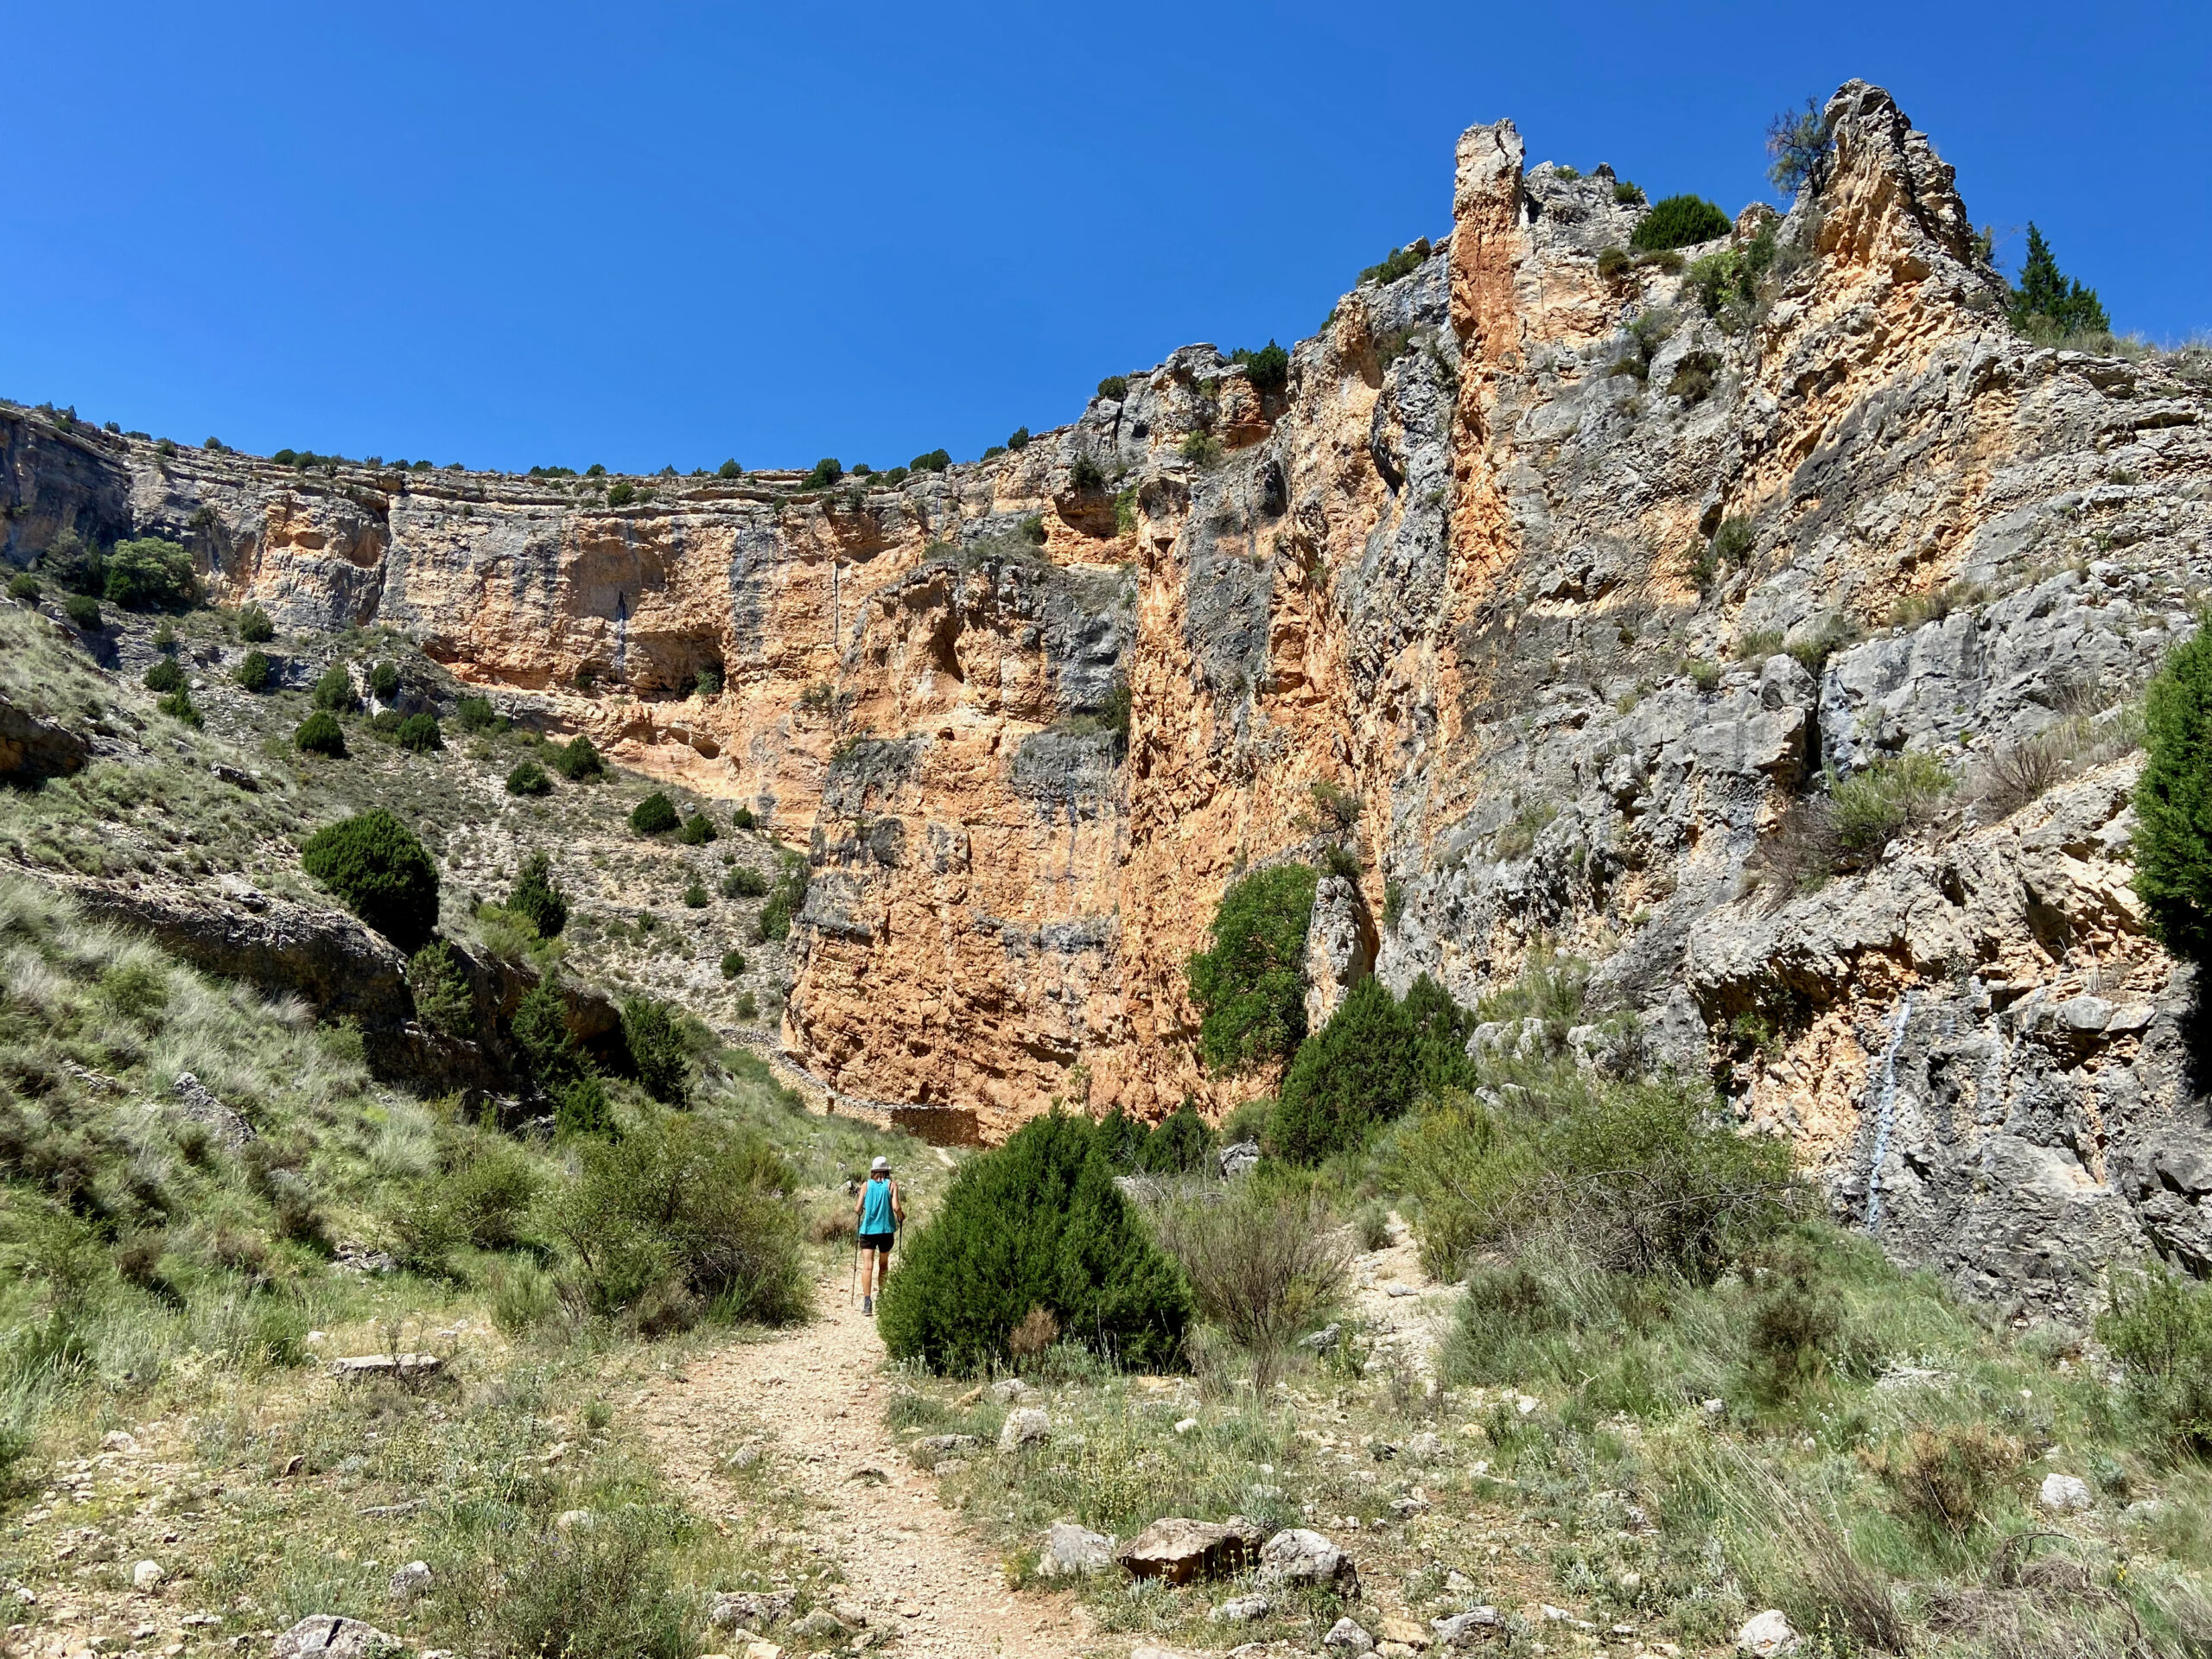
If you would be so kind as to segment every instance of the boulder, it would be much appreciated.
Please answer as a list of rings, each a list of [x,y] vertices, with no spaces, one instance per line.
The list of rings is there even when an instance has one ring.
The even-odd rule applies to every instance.
[[[1324,1637],[1324,1647],[1334,1653],[1355,1656],[1370,1653],[1375,1645],[1374,1639],[1365,1629],[1348,1617],[1340,1617]]]
[[[2077,1476],[2054,1471],[2044,1478],[2039,1489],[2039,1501],[2044,1509],[2062,1513],[2085,1510],[2094,1507],[2094,1494],[2086,1482]]]
[[[48,776],[69,775],[81,768],[92,749],[87,739],[69,728],[35,715],[0,696],[0,777],[24,782]]]
[[[244,1117],[208,1090],[191,1071],[181,1072],[177,1075],[173,1086],[182,1116],[207,1129],[211,1139],[226,1150],[235,1151],[255,1137],[255,1131]]]
[[[1797,1652],[1802,1640],[1781,1610],[1770,1609],[1755,1615],[1739,1629],[1735,1644],[1738,1651],[1760,1659],[1772,1659],[1773,1656]]]
[[[1381,1643],[1395,1643],[1414,1650],[1424,1649],[1432,1644],[1432,1633],[1415,1620],[1403,1616],[1385,1616],[1379,1621],[1377,1634]]]
[[[1002,1452],[1046,1444],[1051,1437],[1051,1424],[1049,1415],[1040,1408],[1021,1408],[1009,1414],[1001,1427],[997,1446]]]
[[[1217,1155],[1220,1174],[1224,1179],[1232,1179],[1246,1174],[1257,1165],[1261,1157],[1261,1148],[1257,1140],[1248,1140],[1221,1148]]]
[[[164,1568],[158,1563],[151,1560],[142,1560],[135,1564],[131,1575],[131,1582],[134,1589],[143,1593],[156,1590],[168,1576]]]
[[[1174,1516],[1156,1521],[1115,1552],[1115,1560],[1135,1578],[1160,1578],[1177,1586],[1199,1579],[1226,1576],[1245,1571],[1258,1561],[1262,1535],[1259,1529],[1241,1516],[1232,1516],[1224,1523],[1212,1523]]]
[[[1262,1577],[1268,1582],[1289,1584],[1333,1584],[1355,1599],[1359,1593],[1357,1573],[1351,1559],[1324,1535],[1306,1529],[1286,1529],[1268,1539],[1260,1553]]]
[[[1065,1522],[1054,1523],[1047,1532],[1046,1544],[1038,1561],[1039,1575],[1048,1578],[1083,1576],[1105,1570],[1114,1560],[1114,1539]]]
[[[428,1593],[433,1584],[433,1574],[426,1561],[418,1560],[406,1563],[391,1574],[387,1583],[388,1594],[396,1601],[413,1600]]]
[[[274,1639],[274,1659],[305,1659],[308,1656],[330,1656],[332,1659],[372,1659],[375,1655],[400,1652],[404,1646],[399,1639],[361,1621],[335,1615],[314,1615],[302,1618]]]

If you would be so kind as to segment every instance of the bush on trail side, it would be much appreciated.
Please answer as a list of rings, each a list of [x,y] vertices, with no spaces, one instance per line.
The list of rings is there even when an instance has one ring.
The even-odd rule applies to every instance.
[[[531,988],[519,1000],[510,1020],[510,1033],[532,1077],[547,1094],[554,1094],[592,1073],[591,1063],[576,1043],[568,1026],[565,999],[556,984],[549,978]]]
[[[421,842],[405,825],[384,809],[376,809],[325,827],[311,836],[302,849],[302,864],[306,873],[328,888],[363,920],[410,955],[429,942],[438,918],[439,872]]]
[[[687,1327],[701,1319],[785,1324],[806,1316],[809,1299],[799,1253],[799,1217],[789,1198],[798,1178],[765,1142],[722,1125],[683,1114],[653,1113],[613,1141],[582,1141],[578,1177],[550,1205],[552,1224],[578,1258],[563,1291],[585,1312],[601,1315],[627,1313],[646,1334]]]
[[[1476,1020],[1424,974],[1416,980],[1402,1002],[1372,976],[1353,986],[1325,1029],[1303,1044],[1286,1077],[1268,1127],[1269,1150],[1290,1162],[1310,1165],[1363,1145],[1375,1128],[1398,1118],[1419,1099],[1473,1086],[1475,1068],[1465,1052]]]
[[[1114,1183],[1114,1169],[1090,1122],[1056,1112],[1026,1123],[1002,1147],[969,1160],[954,1178],[935,1217],[907,1243],[906,1265],[888,1280],[879,1306],[879,1325],[893,1358],[918,1360],[938,1371],[975,1370],[1007,1357],[1012,1334],[1033,1309],[1042,1307],[1055,1319],[1065,1338],[1129,1367],[1147,1370],[1178,1362],[1190,1313],[1188,1294],[1175,1268],[1150,1241],[1133,1208]]]
[[[1206,1065],[1217,1073],[1238,1073],[1290,1058],[1306,1037],[1304,960],[1306,939],[1319,876],[1311,867],[1288,863],[1253,874],[1228,887],[1218,904],[1212,928],[1212,948],[1191,957],[1187,970],[1193,999],[1203,1011],[1198,1040]]]
[[[1154,1219],[1160,1244],[1181,1268],[1199,1308],[1252,1361],[1255,1393],[1265,1395],[1292,1341],[1330,1306],[1343,1288],[1351,1242],[1314,1198],[1247,1179],[1224,1201],[1187,1196],[1164,1202]]]
[[[549,855],[537,851],[525,861],[509,896],[505,908],[527,917],[543,939],[557,938],[564,929],[569,912],[566,891],[551,879]]]
[[[688,1103],[690,1058],[678,1019],[668,1004],[652,999],[630,999],[621,1005],[621,1027],[631,1064],[645,1091],[661,1103],[680,1107]]]

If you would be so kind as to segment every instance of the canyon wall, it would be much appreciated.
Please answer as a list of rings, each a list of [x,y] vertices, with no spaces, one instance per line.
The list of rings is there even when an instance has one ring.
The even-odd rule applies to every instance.
[[[1471,1004],[1545,950],[1593,964],[1580,1050],[1711,1071],[1751,1124],[1790,1135],[1842,1214],[1975,1290],[2077,1314],[2094,1294],[2083,1267],[2152,1244],[2212,1268],[2212,1141],[2190,1067],[2192,977],[2151,942],[2129,885],[2127,701],[2193,620],[2208,571],[2212,396],[2187,361],[2056,352],[2015,337],[1947,167],[1882,91],[1854,81],[1830,104],[1834,152],[1784,219],[1757,208],[1691,257],[1776,251],[1758,280],[1620,256],[1645,207],[1611,173],[1529,165],[1510,123],[1471,129],[1459,144],[1451,235],[1402,275],[1349,293],[1277,385],[1194,346],[1018,452],[949,470],[808,490],[795,474],[632,480],[642,498],[611,507],[602,482],[341,466],[310,471],[105,433],[35,411],[0,412],[6,556],[22,564],[58,534],[163,533],[185,542],[225,601],[258,601],[287,627],[397,629],[521,715],[594,735],[625,764],[753,807],[813,866],[783,1040],[831,1087],[992,1137],[1058,1097],[1157,1115],[1188,1096],[1215,1110],[1270,1085],[1200,1071],[1183,966],[1238,871],[1353,844],[1364,876],[1325,883],[1316,919],[1317,1014],[1369,967],[1398,988],[1425,971]],[[1945,809],[1863,868],[1817,884],[1787,868],[1794,813],[1820,784],[1914,753],[1959,781]],[[1993,766],[2063,727],[2081,763],[2024,804],[1981,787]]]

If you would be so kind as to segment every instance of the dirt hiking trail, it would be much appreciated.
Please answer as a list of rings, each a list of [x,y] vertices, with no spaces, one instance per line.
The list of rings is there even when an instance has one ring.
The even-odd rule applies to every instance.
[[[745,1497],[721,1471],[721,1459],[761,1432],[778,1481],[802,1491],[811,1510],[806,1532],[844,1571],[846,1584],[834,1599],[864,1609],[876,1643],[894,1638],[896,1654],[941,1659],[1067,1659],[1087,1649],[1072,1595],[1011,1592],[1000,1565],[938,1501],[933,1478],[912,1466],[885,1422],[884,1348],[871,1319],[847,1302],[847,1281],[825,1279],[817,1285],[818,1319],[773,1340],[724,1346],[648,1389],[635,1410],[669,1474],[701,1512],[740,1531],[753,1529]]]

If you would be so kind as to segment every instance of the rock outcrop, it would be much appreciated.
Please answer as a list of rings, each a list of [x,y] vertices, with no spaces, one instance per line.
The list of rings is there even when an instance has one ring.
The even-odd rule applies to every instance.
[[[2061,1312],[2088,1305],[2082,1264],[2151,1245],[2212,1262],[2212,1147],[2188,1058],[2194,983],[2151,942],[2128,888],[2126,741],[2095,725],[2189,630],[2208,573],[2212,397],[2190,359],[2049,350],[2013,335],[1948,166],[1880,89],[1853,81],[1830,102],[1831,162],[1782,219],[1758,209],[1680,264],[1623,257],[1643,207],[1611,175],[1529,165],[1511,123],[1471,128],[1459,143],[1452,235],[1395,281],[1361,284],[1268,386],[1209,346],[1185,347],[1068,426],[988,462],[809,490],[791,474],[601,483],[339,466],[309,471],[99,432],[49,414],[0,411],[7,557],[22,563],[54,536],[159,532],[184,541],[223,598],[261,602],[288,627],[392,626],[518,714],[596,737],[626,764],[747,804],[812,864],[783,1039],[794,1058],[834,1088],[995,1136],[1056,1097],[1158,1115],[1188,1096],[1216,1110],[1269,1083],[1203,1073],[1183,971],[1228,880],[1254,864],[1356,844],[1363,875],[1329,877],[1309,942],[1319,1015],[1365,972],[1400,988],[1424,971],[1471,1002],[1543,947],[1589,959],[1593,1014],[1633,1020],[1642,1052],[1718,1075],[1750,1122],[1791,1135],[1846,1216],[1973,1287]],[[1923,753],[1962,782],[1944,816],[1815,891],[1775,862],[1814,784]],[[2062,788],[2004,811],[1974,785],[1994,759],[2080,729]],[[1358,809],[1349,832],[1316,824],[1317,784]]]

